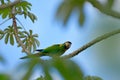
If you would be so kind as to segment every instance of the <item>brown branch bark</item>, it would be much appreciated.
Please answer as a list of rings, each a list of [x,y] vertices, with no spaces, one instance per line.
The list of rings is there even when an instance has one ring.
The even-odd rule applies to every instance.
[[[13,25],[15,33],[15,37],[18,44],[22,47],[23,51],[24,52],[28,55],[30,55],[30,51],[26,49],[25,45],[23,43],[20,39],[18,35],[18,31],[17,26],[15,15],[14,12],[15,14],[15,8],[13,6],[12,15]]]
[[[21,0],[15,0],[15,1],[8,4],[6,4],[0,5],[0,10],[4,9],[8,7],[11,7],[19,3],[20,3]]]
[[[69,54],[62,57],[62,58],[66,59],[71,58],[77,55],[81,52],[92,46],[97,43],[110,37],[119,33],[120,33],[120,29],[110,32],[98,37],[95,39],[84,45],[78,49]]]

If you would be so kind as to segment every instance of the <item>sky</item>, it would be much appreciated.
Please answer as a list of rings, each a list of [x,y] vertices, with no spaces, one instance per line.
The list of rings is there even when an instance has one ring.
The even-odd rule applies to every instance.
[[[64,54],[68,54],[73,51],[77,49],[88,42],[94,39],[96,37],[89,37],[92,36],[94,33],[95,35],[94,29],[96,24],[92,21],[96,20],[96,11],[91,5],[87,3],[85,9],[86,13],[90,13],[85,15],[87,16],[87,18],[84,25],[81,27],[79,26],[77,21],[76,19],[76,15],[73,14],[66,27],[61,24],[61,23],[56,21],[54,16],[56,11],[59,4],[62,0],[41,0],[43,1],[38,0],[32,1],[34,0],[27,0],[30,1],[32,4],[32,12],[37,16],[38,20],[34,23],[31,22],[29,18],[25,20],[20,16],[17,17],[22,23],[27,31],[29,31],[29,29],[33,29],[33,33],[37,33],[39,35],[38,39],[40,42],[40,46],[37,48],[45,48],[53,44],[62,43],[69,40],[69,41],[73,42],[71,48]],[[9,44],[4,44],[4,40],[1,40],[0,43],[0,51],[1,53],[5,58],[7,62],[7,66],[5,63],[5,66],[0,65],[0,71],[10,71],[14,70],[15,66],[22,62],[19,58],[26,55],[26,54],[21,52],[21,48],[18,48],[16,44],[13,46],[12,46]],[[95,46],[84,51],[80,54],[72,58],[78,65],[82,66],[86,73],[86,75],[93,75],[101,77],[105,79],[107,79],[104,75],[96,70],[95,67],[97,67],[95,60],[92,56],[94,55],[90,53]],[[2,25],[1,29],[7,28],[5,27],[10,24],[11,24],[11,21],[7,21],[6,23]],[[1,22],[1,17],[0,20]]]

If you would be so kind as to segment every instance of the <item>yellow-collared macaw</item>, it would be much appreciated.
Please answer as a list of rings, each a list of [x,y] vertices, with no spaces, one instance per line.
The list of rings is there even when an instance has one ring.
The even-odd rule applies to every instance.
[[[65,53],[65,51],[69,49],[70,48],[72,43],[69,41],[67,41],[61,44],[55,44],[44,49],[39,49],[35,51],[40,51],[38,53],[29,55],[30,56],[25,56],[20,58],[20,59],[31,58],[44,56],[57,57],[58,57]]]

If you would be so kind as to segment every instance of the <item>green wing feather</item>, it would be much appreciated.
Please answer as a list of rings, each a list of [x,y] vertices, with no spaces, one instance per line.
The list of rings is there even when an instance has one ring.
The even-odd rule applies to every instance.
[[[49,56],[56,55],[60,55],[64,53],[65,51],[64,45],[62,44],[57,44],[53,45],[49,47],[47,47],[47,48],[43,50],[43,53]]]
[[[26,56],[19,58],[21,59],[32,58],[41,57],[39,56],[43,56],[45,55],[41,52],[33,54]]]

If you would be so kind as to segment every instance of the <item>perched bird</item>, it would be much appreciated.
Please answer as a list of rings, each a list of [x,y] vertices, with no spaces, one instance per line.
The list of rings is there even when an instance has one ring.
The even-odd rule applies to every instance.
[[[20,59],[31,58],[44,56],[57,57],[58,57],[65,53],[65,51],[69,49],[70,48],[72,43],[69,41],[67,41],[62,44],[55,44],[44,49],[39,49],[35,51],[38,51],[38,53],[29,55],[30,56],[25,56],[20,58]]]

